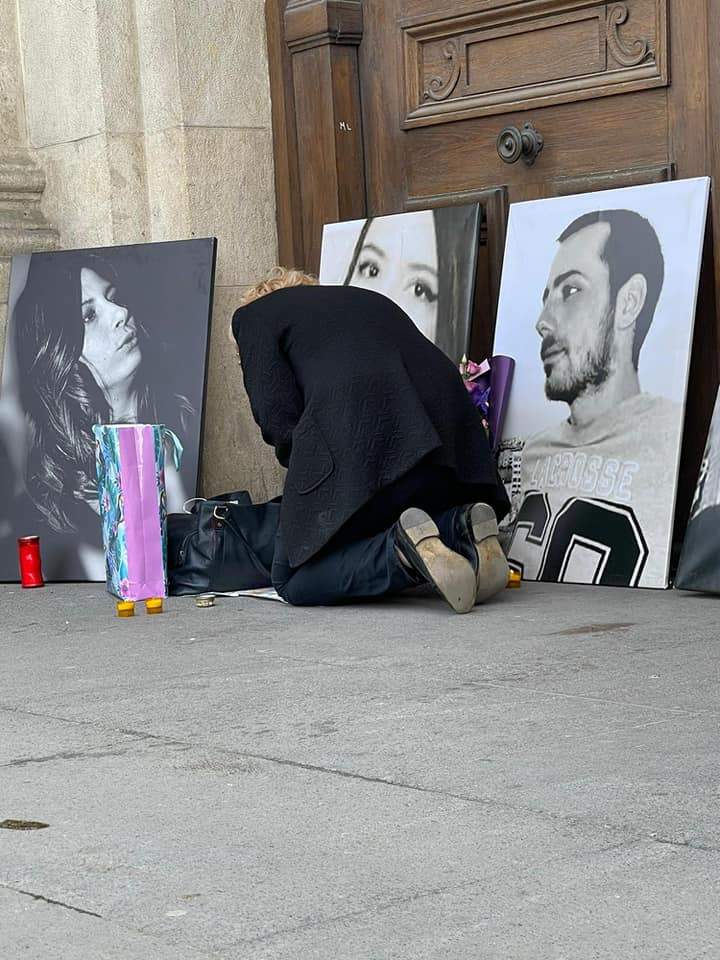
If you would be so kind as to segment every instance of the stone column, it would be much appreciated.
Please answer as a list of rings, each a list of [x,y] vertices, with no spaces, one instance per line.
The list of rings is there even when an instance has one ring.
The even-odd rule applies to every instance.
[[[35,163],[25,146],[26,142],[20,64],[17,37],[16,10],[14,0],[0,0],[0,359],[3,355],[10,265],[12,254],[53,248],[57,242],[57,234],[48,225],[39,207],[45,185],[44,174]]]
[[[137,81],[137,47],[132,3],[122,0],[64,0],[60,3],[43,0],[18,0],[20,40],[24,70],[24,91],[29,142],[48,177],[43,207],[50,219],[59,226],[62,248],[141,242],[150,238],[143,144],[143,120]]]
[[[251,414],[229,332],[230,319],[243,291],[276,264],[277,253],[270,102],[263,0],[135,0],[138,32],[139,75],[144,117],[147,178],[152,237],[165,239],[215,235],[219,239],[206,418],[206,450],[202,484],[206,492],[221,492],[245,481],[256,497],[272,496],[282,488],[281,471],[269,449],[263,444]]]

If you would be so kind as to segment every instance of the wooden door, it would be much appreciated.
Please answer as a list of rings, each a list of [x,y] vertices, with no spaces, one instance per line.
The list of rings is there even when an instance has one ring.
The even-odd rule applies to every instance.
[[[369,213],[379,213],[456,201],[477,195],[488,204],[489,245],[502,244],[504,203],[666,179],[674,174],[668,140],[668,33],[666,0],[630,0],[626,3],[599,3],[594,0],[533,0],[523,3],[492,0],[448,4],[434,0],[366,0],[360,60]],[[520,130],[530,122],[545,142],[535,164],[504,162],[498,151],[498,137],[505,128]],[[491,282],[496,289],[502,256],[494,251]],[[485,341],[491,337],[493,313],[486,315]]]
[[[321,222],[480,200],[485,214],[473,348],[479,357],[491,348],[504,244],[507,204],[517,201],[720,173],[717,129],[720,58],[711,39],[720,25],[720,0],[393,0],[268,0],[268,25],[272,55],[281,256],[317,270]],[[709,227],[681,473],[677,530],[683,531],[718,382],[718,321],[714,290],[720,267],[713,262],[712,231]],[[545,144],[534,163],[503,161],[497,139],[503,129],[521,129],[530,122]],[[719,191],[714,191],[714,225],[720,226]]]

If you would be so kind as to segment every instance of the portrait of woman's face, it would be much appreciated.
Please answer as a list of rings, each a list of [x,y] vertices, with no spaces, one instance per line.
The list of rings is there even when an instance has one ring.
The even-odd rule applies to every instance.
[[[438,257],[434,217],[432,211],[423,211],[410,216],[399,230],[396,218],[378,218],[373,220],[367,232],[350,280],[351,285],[379,292],[389,297],[409,315],[417,327],[432,341],[436,340],[438,312]]]
[[[106,575],[98,501],[96,424],[164,424],[177,436],[185,451],[178,470],[170,457],[164,465],[167,511],[177,513],[197,489],[216,242],[210,238],[90,249],[24,254],[13,257],[9,291],[7,336],[0,388],[0,501],[8,504],[12,537],[36,531],[42,538],[44,572],[47,580],[102,580]],[[0,579],[17,580],[16,555],[0,551]]]
[[[360,287],[385,295],[399,306],[421,332],[456,364],[469,349],[478,259],[481,210],[478,202],[326,224],[323,229],[320,271],[320,284]]]
[[[85,330],[81,360],[90,370],[99,387],[107,393],[128,382],[136,372],[142,360],[135,321],[128,309],[118,299],[118,294],[113,281],[105,278],[89,267],[82,267],[81,275],[82,324]]]

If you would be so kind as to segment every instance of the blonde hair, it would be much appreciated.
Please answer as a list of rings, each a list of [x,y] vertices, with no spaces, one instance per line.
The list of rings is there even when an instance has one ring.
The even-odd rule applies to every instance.
[[[307,285],[317,285],[317,278],[298,269],[289,269],[277,266],[268,275],[243,295],[240,306],[243,306],[275,291],[283,288]]]
[[[240,308],[279,289],[304,285],[318,285],[317,278],[298,269],[289,269],[279,266],[274,268],[265,278],[244,293],[240,302]],[[228,338],[238,352],[238,349],[231,323],[228,327]]]

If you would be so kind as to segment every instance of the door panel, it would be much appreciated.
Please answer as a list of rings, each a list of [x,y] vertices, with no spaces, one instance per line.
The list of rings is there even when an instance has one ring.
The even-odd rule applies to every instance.
[[[662,164],[657,166],[643,167],[635,167],[622,171],[612,171],[582,176],[561,177],[549,182],[548,196],[564,196],[613,189],[665,182],[675,179],[676,172],[674,164]]]
[[[670,177],[667,90],[667,51],[666,0],[637,0],[624,4],[579,0],[530,0],[524,3],[490,0],[448,4],[435,0],[364,0],[364,38],[359,52],[366,159],[368,213],[378,214],[479,200],[485,212],[472,343],[477,353],[491,348],[504,248],[507,203],[657,181]],[[498,135],[508,125],[520,127],[529,119],[544,138],[544,148],[534,165],[504,163],[498,152]]]
[[[544,148],[534,166],[528,167],[521,161],[511,166],[501,160],[497,150],[497,137],[506,125],[522,126],[528,116],[508,114],[408,131],[406,138],[407,188],[410,196],[467,190],[473,187],[506,184],[511,191],[516,187],[525,193],[531,184],[535,196],[544,196],[546,181],[563,176],[590,175],[599,171],[668,163],[666,98],[663,91],[650,91],[621,98],[606,98],[596,101],[565,104],[532,112],[530,119],[544,138]]]
[[[368,212],[376,214],[398,211],[408,200],[506,186],[511,202],[549,195],[548,182],[567,177],[589,177],[599,172],[668,166],[668,37],[666,0],[635,0],[624,3],[599,3],[586,0],[530,0],[524,3],[490,0],[448,4],[434,0],[365,0],[360,64],[365,138]],[[544,149],[534,166],[504,164],[497,152],[497,137],[507,125],[520,127],[530,119],[544,138]]]
[[[667,85],[667,50],[666,0],[635,0],[625,3],[598,3],[591,0],[542,0],[535,2],[509,5],[499,2],[472,13],[448,18],[444,10],[442,17],[401,19],[405,89],[405,114],[401,123],[405,128],[506,111],[524,109]]]

